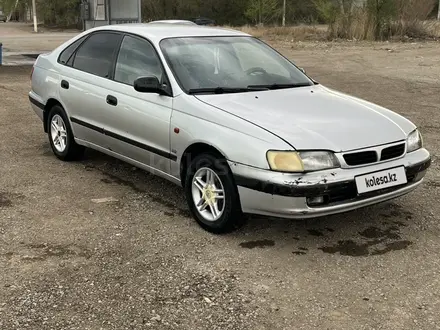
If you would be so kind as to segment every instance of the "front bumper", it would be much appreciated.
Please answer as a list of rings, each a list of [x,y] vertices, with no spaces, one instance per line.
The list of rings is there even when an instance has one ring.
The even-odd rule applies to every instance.
[[[420,150],[407,154],[402,158],[387,162],[363,167],[344,169],[335,169],[304,174],[296,174],[278,173],[231,162],[229,164],[234,175],[238,189],[243,212],[287,218],[310,218],[350,211],[359,208],[389,200],[409,193],[420,185],[431,163],[430,153],[425,149]],[[365,174],[404,165],[408,181],[406,184],[359,195],[358,194],[354,177]],[[306,198],[324,196],[326,203],[318,206],[309,206]]]

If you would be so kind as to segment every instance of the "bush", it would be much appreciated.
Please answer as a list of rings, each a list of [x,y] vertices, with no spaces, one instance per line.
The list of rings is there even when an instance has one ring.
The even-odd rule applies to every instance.
[[[388,39],[392,37],[414,37],[419,38],[431,35],[429,31],[421,21],[426,19],[430,14],[434,8],[437,0],[367,0],[363,3],[356,0],[313,0],[320,15],[329,25],[329,38],[357,39],[378,40]]]

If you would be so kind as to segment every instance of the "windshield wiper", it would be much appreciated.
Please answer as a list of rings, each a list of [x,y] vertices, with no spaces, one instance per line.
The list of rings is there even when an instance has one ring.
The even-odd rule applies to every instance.
[[[201,88],[191,89],[187,92],[190,94],[218,94],[237,93],[250,92],[255,91],[259,91],[267,89],[266,87],[260,87],[248,86],[250,87],[242,88],[221,87],[207,88]]]
[[[276,84],[264,85],[251,85],[247,87],[250,89],[256,89],[258,88],[271,90],[282,89],[294,88],[301,87],[313,86],[309,83],[305,83],[285,84],[280,84],[274,83]]]

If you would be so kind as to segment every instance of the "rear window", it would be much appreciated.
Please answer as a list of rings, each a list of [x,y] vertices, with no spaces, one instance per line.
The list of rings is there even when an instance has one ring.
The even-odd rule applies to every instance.
[[[118,50],[122,36],[120,34],[107,32],[103,32],[101,33],[95,33],[86,40],[80,47],[76,53],[74,60],[73,67],[79,70],[105,78],[109,78],[112,71],[113,63],[116,53]]]

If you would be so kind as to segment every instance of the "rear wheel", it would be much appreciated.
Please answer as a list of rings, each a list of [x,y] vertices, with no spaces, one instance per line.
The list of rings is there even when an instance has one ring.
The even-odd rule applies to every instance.
[[[232,174],[226,161],[211,154],[202,154],[193,160],[186,173],[185,188],[186,199],[191,212],[193,216],[201,227],[210,232],[218,234],[232,231],[240,227],[243,223],[243,219],[238,192]]]
[[[48,136],[53,153],[60,159],[64,161],[68,161],[78,159],[83,155],[84,147],[77,144],[74,139],[72,131],[63,108],[56,104],[50,111],[48,117]]]

